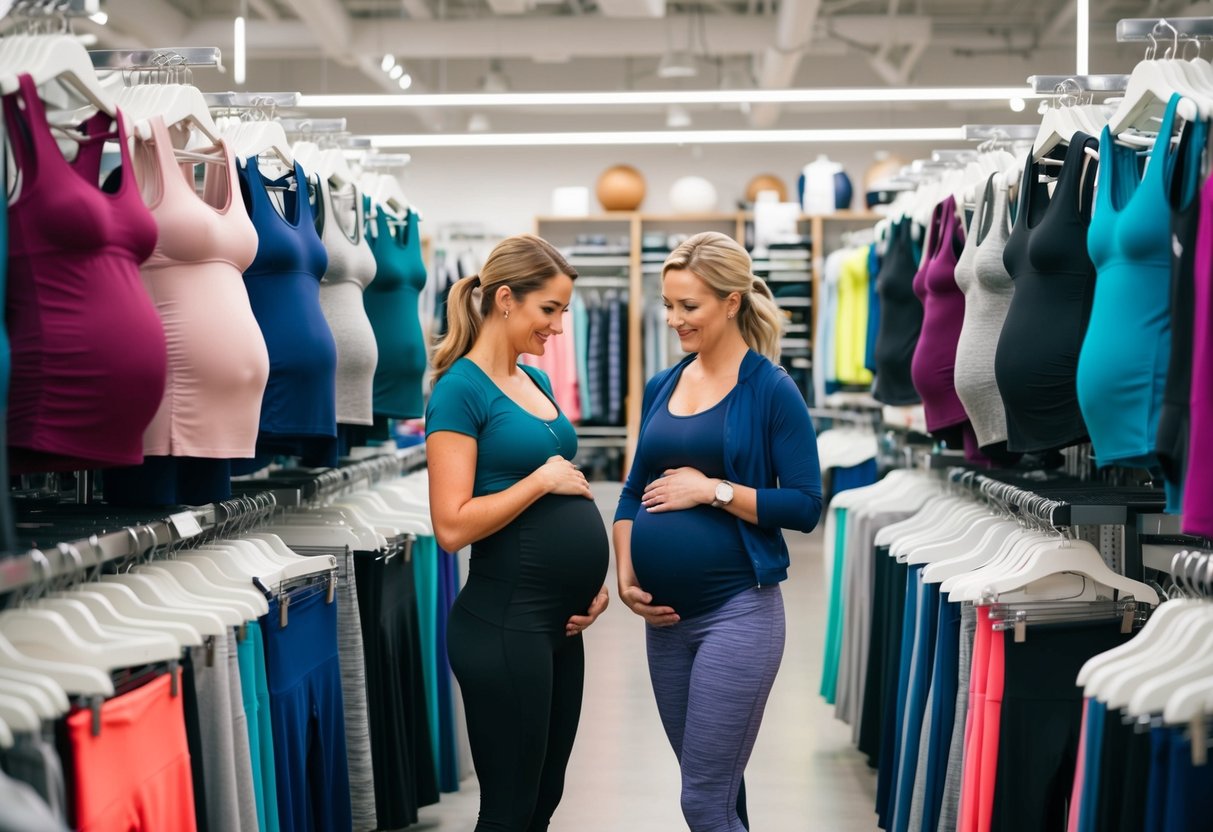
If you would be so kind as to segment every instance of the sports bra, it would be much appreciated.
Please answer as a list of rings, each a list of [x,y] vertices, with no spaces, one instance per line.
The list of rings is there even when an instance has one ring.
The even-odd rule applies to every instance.
[[[244,274],[244,284],[268,349],[270,370],[260,415],[259,453],[289,453],[303,456],[307,465],[335,465],[336,438],[335,386],[336,350],[332,334],[321,310],[319,300],[320,281],[328,266],[327,254],[316,230],[308,195],[308,180],[298,163],[291,174],[269,181],[260,172],[255,156],[237,168],[242,192],[259,241],[255,260]],[[284,189],[283,212],[279,211],[267,192],[267,185]]]
[[[424,411],[422,384],[427,366],[428,356],[419,316],[419,295],[426,284],[426,273],[416,212],[409,211],[404,228],[391,229],[383,209],[371,210],[368,198],[368,239],[377,264],[375,279],[364,294],[365,308],[376,337],[380,359],[375,374],[374,413],[393,418],[418,418]]]
[[[949,196],[934,208],[929,252],[913,281],[914,292],[923,305],[924,313],[921,333],[914,351],[911,369],[913,382],[923,402],[927,428],[933,432],[964,423],[968,417],[955,389],[954,374],[957,346],[964,317],[964,295],[957,285],[955,275],[958,258],[964,247],[964,233],[954,197]]]
[[[875,377],[872,395],[883,404],[895,406],[912,405],[921,401],[912,379],[911,366],[923,320],[923,306],[913,288],[913,282],[918,269],[918,258],[912,236],[912,219],[907,217],[894,224],[890,237],[890,242],[876,279],[880,310],[874,353]]]
[[[1175,155],[1169,151],[1179,95],[1170,100],[1144,176],[1140,176],[1138,151],[1118,145],[1106,127],[1100,139],[1101,170],[1095,209],[1088,235],[1088,247],[1097,271],[1093,306],[1078,365],[1077,383],[1079,399],[1099,466],[1118,464],[1147,467],[1156,464],[1155,438],[1170,352],[1170,209],[1166,190]]]
[[[1075,380],[1079,354],[1087,328],[1096,274],[1085,245],[1097,168],[1093,159],[1084,170],[1085,147],[1094,147],[1096,139],[1077,131],[1067,146],[1058,145],[1049,155],[1063,160],[1052,197],[1039,175],[1059,169],[1040,165],[1029,156],[1025,164],[1015,222],[1004,250],[1003,261],[1015,287],[995,356],[995,373],[1006,411],[1009,451],[1028,453],[1055,450],[1085,441],[1087,434],[1077,396]]]
[[[1182,131],[1168,185],[1168,199],[1171,209],[1171,280],[1170,289],[1171,349],[1155,445],[1156,454],[1164,475],[1168,513],[1181,513],[1183,501],[1183,486],[1188,460],[1194,331],[1194,273],[1198,234],[1201,218],[1200,177],[1209,134],[1209,122],[1199,120],[1188,123]]]
[[[169,131],[158,116],[151,120],[152,142],[134,155],[134,169],[160,233],[155,251],[141,269],[142,278],[159,312],[169,346],[166,390],[159,409],[143,438],[146,455],[223,459],[254,457],[263,394],[270,369],[266,344],[251,307],[241,275],[257,254],[258,237],[241,198],[234,160],[227,145],[220,142],[218,163],[206,164],[202,198],[194,191],[194,163],[177,163]]]
[[[156,311],[139,277],[139,265],[151,255],[157,240],[157,227],[132,177],[123,177],[116,193],[106,193],[98,187],[103,146],[108,139],[118,141],[123,168],[130,170],[129,145],[120,113],[116,120],[102,111],[84,122],[77,157],[69,163],[59,150],[31,77],[20,75],[18,90],[2,99],[9,143],[20,177],[20,192],[9,204],[9,265],[6,313],[13,356],[8,418],[8,441],[14,473],[137,464],[143,460],[143,433],[161,404],[167,365],[165,334]]]
[[[337,351],[336,416],[338,424],[369,425],[373,423],[372,406],[375,370],[378,360],[378,350],[374,332],[364,307],[363,293],[375,277],[376,260],[365,237],[363,198],[357,186],[351,186],[353,202],[349,209],[340,208],[328,180],[321,178],[317,210],[317,222],[328,257],[328,265],[320,290],[320,305],[333,335]],[[352,232],[347,232],[341,219],[352,213]]]
[[[964,319],[957,347],[955,367],[955,388],[973,425],[978,444],[984,448],[1007,441],[1007,431],[1005,410],[995,374],[995,352],[1015,287],[1003,263],[1003,254],[1008,237],[1008,196],[1006,187],[995,183],[1000,174],[993,174],[979,193],[964,251],[955,271],[956,284],[965,296]]]

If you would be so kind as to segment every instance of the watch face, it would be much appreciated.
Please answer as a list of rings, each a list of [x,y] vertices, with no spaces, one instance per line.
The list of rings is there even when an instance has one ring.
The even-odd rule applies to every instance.
[[[718,501],[722,503],[726,503],[732,500],[733,496],[733,489],[730,484],[721,482],[723,483],[718,484],[715,490],[715,496]]]

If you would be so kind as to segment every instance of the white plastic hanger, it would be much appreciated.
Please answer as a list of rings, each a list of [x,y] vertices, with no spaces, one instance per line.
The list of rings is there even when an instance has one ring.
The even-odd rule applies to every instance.
[[[221,588],[216,595],[203,594],[207,585],[195,576],[202,574],[196,571],[187,584],[181,575],[166,569],[158,563],[154,562],[140,566],[128,573],[127,577],[131,579],[152,579],[160,582],[160,590],[179,604],[185,604],[197,609],[213,611],[230,627],[238,626],[250,619],[252,606],[242,601],[223,595]]]
[[[70,35],[50,35],[33,37],[12,46],[12,53],[20,58],[11,62],[5,58],[4,50],[0,50],[0,94],[8,95],[19,90],[18,74],[29,74],[38,88],[52,81],[58,81],[77,92],[94,107],[113,116],[117,113],[114,102],[102,87],[91,60],[83,45]]]
[[[52,720],[68,712],[69,706],[65,703],[61,709],[56,706],[57,704],[41,685],[24,680],[10,678],[6,673],[0,673],[0,695],[12,697],[21,700],[29,706],[40,720]]]
[[[31,704],[27,700],[0,691],[0,718],[14,733],[39,733],[42,726],[42,720]]]
[[[0,613],[0,632],[22,653],[44,660],[83,665],[108,672],[123,668],[164,661],[179,656],[174,643],[171,656],[164,657],[164,648],[148,642],[123,641],[104,643],[84,640],[58,613],[39,609],[19,608]]]
[[[53,612],[63,617],[70,627],[83,638],[94,643],[107,644],[142,645],[160,651],[152,661],[169,661],[180,656],[180,646],[174,637],[146,629],[140,630],[116,629],[102,625],[94,615],[90,607],[79,600],[63,596],[57,596],[41,599],[32,603],[31,608]]]
[[[1213,713],[1213,678],[1203,678],[1178,687],[1171,695],[1163,710],[1163,721],[1171,725],[1187,724],[1199,715]]]
[[[264,597],[250,586],[237,588],[229,584],[216,583],[198,564],[179,560],[162,560],[136,568],[138,574],[161,574],[169,576],[191,595],[201,601],[205,601],[227,608],[234,608],[244,616],[244,621],[255,619],[268,612],[268,603]]]
[[[70,709],[70,702],[66,691],[54,680],[43,674],[14,667],[0,665],[0,680],[10,683],[27,685],[29,689],[38,691],[41,696],[39,702],[45,701],[51,715],[47,718],[53,718],[67,713]]]
[[[80,601],[89,607],[98,621],[106,625],[128,629],[148,629],[174,637],[180,648],[202,645],[203,637],[192,624],[172,619],[167,615],[157,618],[155,609],[144,604],[129,588],[117,585],[105,589],[99,583],[86,583],[62,594]]]
[[[202,636],[224,636],[228,625],[218,611],[181,603],[166,597],[164,586],[167,582],[144,575],[102,575],[96,590],[110,594],[111,600],[119,589],[132,593],[152,610],[153,614],[168,617],[191,624]],[[237,619],[232,625],[240,624]]]
[[[114,688],[108,672],[103,671],[87,663],[79,662],[52,661],[38,658],[21,651],[0,632],[0,666],[41,675],[53,681],[69,694],[110,696],[114,695]]]
[[[1205,627],[1195,641],[1195,649],[1188,651],[1182,659],[1154,676],[1141,679],[1139,684],[1133,689],[1126,711],[1132,716],[1144,716],[1162,712],[1172,697],[1189,684],[1203,682],[1213,678],[1213,627]]]

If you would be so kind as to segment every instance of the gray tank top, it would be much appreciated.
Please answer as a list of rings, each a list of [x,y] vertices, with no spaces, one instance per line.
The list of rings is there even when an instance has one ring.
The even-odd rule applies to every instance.
[[[376,263],[373,252],[364,236],[363,196],[353,185],[353,205],[348,198],[340,199],[334,194],[327,180],[321,180],[318,203],[321,207],[321,238],[328,255],[328,267],[320,287],[320,305],[333,335],[337,350],[336,403],[337,423],[353,425],[369,425],[373,423],[372,402],[375,370],[378,362],[378,351],[375,336],[363,303],[363,292],[375,277]]]
[[[1002,177],[995,173],[987,180],[984,190],[979,193],[965,247],[956,267],[954,280],[965,295],[965,313],[958,345],[954,374],[955,389],[969,416],[980,446],[987,447],[1007,440],[1006,415],[994,371],[995,352],[1013,293],[1014,285],[1003,263],[1003,252],[1009,238],[1007,188],[996,181]]]

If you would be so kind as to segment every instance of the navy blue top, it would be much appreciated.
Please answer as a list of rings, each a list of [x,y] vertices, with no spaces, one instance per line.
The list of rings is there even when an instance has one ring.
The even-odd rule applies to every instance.
[[[737,384],[724,403],[724,473],[729,482],[757,489],[757,524],[732,517],[739,531],[758,585],[774,584],[786,579],[789,555],[781,530],[787,528],[808,532],[817,526],[823,504],[816,438],[807,407],[796,384],[783,369],[751,349],[741,363]],[[697,357],[692,353],[672,368],[659,372],[648,382],[643,399],[640,438],[642,443],[654,414],[664,409],[686,365]],[[645,487],[665,469],[652,469],[638,456],[630,470],[614,520],[635,520],[643,509],[640,502]]]
[[[704,504],[688,510],[652,513],[642,510],[636,516],[631,535],[631,558],[640,586],[653,596],[653,605],[669,605],[685,620],[716,610],[737,594],[755,585],[755,576],[735,519],[728,512]],[[637,447],[638,464],[651,471],[690,466],[713,478],[724,478],[725,403],[731,394],[726,399],[706,411],[688,417],[671,414],[666,405],[655,412]]]

